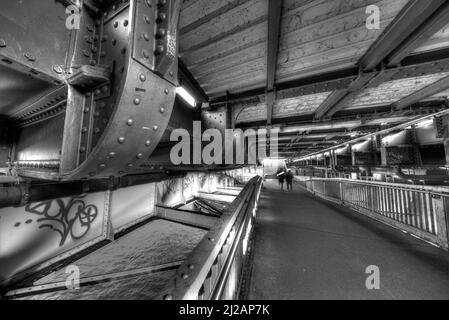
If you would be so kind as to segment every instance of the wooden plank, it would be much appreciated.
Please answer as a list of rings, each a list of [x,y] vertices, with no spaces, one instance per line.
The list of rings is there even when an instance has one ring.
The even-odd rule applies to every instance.
[[[393,104],[393,108],[397,110],[403,109],[428,97],[443,91],[449,88],[449,76],[439,80],[413,93],[397,102]]]
[[[193,30],[183,35],[180,39],[180,50],[181,52],[189,50],[196,47],[200,47],[216,41],[241,30],[248,28],[266,18],[268,12],[268,8],[266,5],[266,0],[250,0],[239,6],[221,15],[220,15],[206,23],[199,26]]]

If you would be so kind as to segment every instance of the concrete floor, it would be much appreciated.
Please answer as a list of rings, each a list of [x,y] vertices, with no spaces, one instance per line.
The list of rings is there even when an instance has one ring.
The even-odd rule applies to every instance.
[[[249,299],[417,299],[449,299],[449,254],[422,241],[350,210],[317,199],[312,195],[296,186],[293,193],[279,192],[275,181],[267,181],[261,198],[256,229],[256,239]],[[380,274],[380,290],[368,290],[365,283],[370,274],[365,274],[367,266],[379,266]]]

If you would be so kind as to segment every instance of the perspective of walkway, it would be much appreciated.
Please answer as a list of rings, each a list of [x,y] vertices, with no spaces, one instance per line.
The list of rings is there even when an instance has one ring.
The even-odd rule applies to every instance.
[[[449,253],[391,227],[346,208],[320,200],[297,185],[293,193],[279,192],[276,180],[266,180],[262,194],[256,228],[254,260],[248,299],[449,299]],[[379,267],[380,289],[369,290],[366,285],[367,279],[372,273],[366,274],[368,266]]]

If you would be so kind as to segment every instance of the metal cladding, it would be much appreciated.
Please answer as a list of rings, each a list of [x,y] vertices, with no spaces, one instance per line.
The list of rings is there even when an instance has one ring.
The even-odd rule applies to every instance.
[[[57,180],[73,180],[106,178],[140,172],[139,168],[155,150],[168,125],[174,104],[177,81],[177,27],[181,1],[119,1],[85,1],[79,12],[79,28],[67,30],[63,20],[56,17],[67,17],[60,2],[34,1],[7,4],[5,10],[11,18],[2,22],[1,58],[2,80],[12,82],[12,88],[18,92],[28,86],[33,90],[26,91],[23,98],[3,102],[0,107],[4,122],[12,128],[7,141],[1,141],[5,147],[16,147],[1,159],[21,175],[35,178]],[[48,32],[43,42],[36,41],[42,38],[27,13],[30,9],[34,9],[36,13],[55,12],[54,18],[43,20],[42,30]],[[15,21],[25,18],[26,28],[32,30],[28,37],[23,37]],[[7,96],[21,96],[10,91]],[[23,78],[29,78],[27,83],[21,83]]]

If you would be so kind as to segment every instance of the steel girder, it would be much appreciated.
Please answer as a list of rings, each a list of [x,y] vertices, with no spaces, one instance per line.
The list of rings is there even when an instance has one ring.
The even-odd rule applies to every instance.
[[[79,9],[80,29],[68,30],[65,25],[67,5],[74,5],[72,1],[43,1],[31,0],[26,2],[11,2],[2,13],[17,20],[2,19],[0,38],[0,67],[20,76],[24,75],[33,79],[30,86],[37,88],[36,94],[20,101],[16,99],[14,108],[0,108],[4,122],[15,129],[14,136],[3,139],[2,144],[11,147],[6,159],[2,154],[2,162],[9,161],[9,171],[16,171],[21,175],[35,178],[61,180],[96,179],[142,172],[139,168],[151,155],[162,138],[170,120],[175,98],[175,87],[177,83],[177,29],[181,0],[157,1],[151,0],[81,1]],[[32,19],[33,12],[37,18]]]

